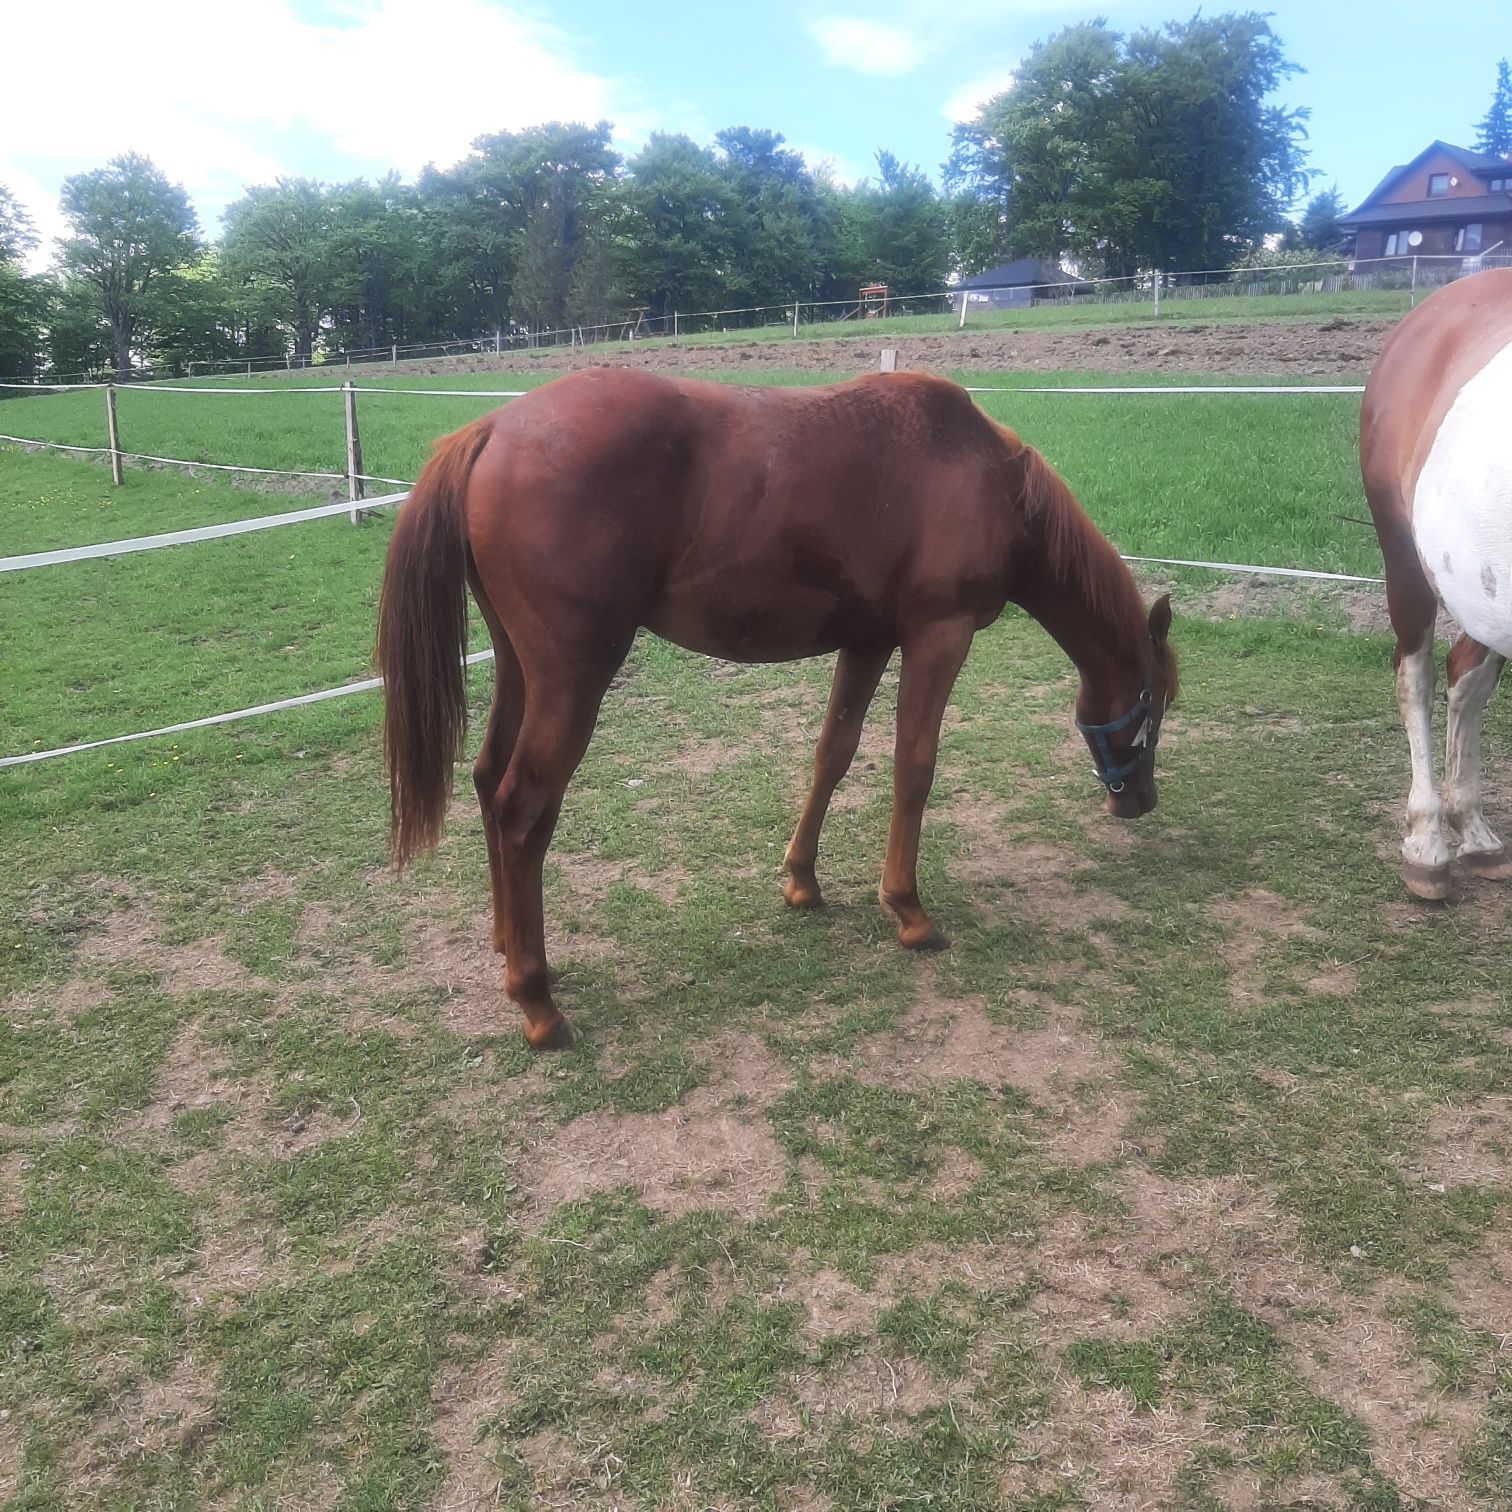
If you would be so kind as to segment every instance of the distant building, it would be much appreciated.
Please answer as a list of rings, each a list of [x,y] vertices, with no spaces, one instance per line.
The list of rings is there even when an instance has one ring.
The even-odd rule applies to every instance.
[[[1435,141],[1409,163],[1392,168],[1358,208],[1339,219],[1340,229],[1353,240],[1353,254],[1357,261],[1418,256],[1476,256],[1512,253],[1512,161]]]
[[[970,309],[1005,308],[1030,305],[1034,299],[1090,292],[1091,286],[1073,279],[1060,269],[1039,259],[1028,257],[964,278],[956,286],[957,294],[952,304],[959,311],[961,298],[968,300]]]

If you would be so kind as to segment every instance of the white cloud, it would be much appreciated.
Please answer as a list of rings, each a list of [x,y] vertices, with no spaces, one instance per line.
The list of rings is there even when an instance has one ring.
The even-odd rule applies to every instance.
[[[0,181],[11,184],[40,224],[56,230],[56,189],[42,187],[132,148],[146,153],[188,190],[211,229],[218,214],[246,185],[301,171],[330,177],[396,168],[411,175],[427,162],[451,163],[481,134],[552,119],[600,119],[625,104],[614,82],[571,64],[565,39],[549,27],[487,0],[334,0],[318,18],[296,0],[243,0],[237,4],[166,0],[138,7],[115,0],[14,6],[6,18],[8,121],[33,123],[22,145],[13,129],[0,149]]]
[[[941,106],[941,115],[953,125],[974,120],[982,103],[1011,87],[1016,74],[1010,68],[973,79],[955,90]]]
[[[815,148],[790,144],[802,156],[811,173],[825,175],[836,183],[845,187],[853,187],[876,172],[874,164],[861,165],[852,160]]]
[[[819,43],[830,65],[877,76],[898,76],[908,73],[922,62],[930,50],[923,38],[899,26],[861,18],[835,17],[809,22],[808,31]]]

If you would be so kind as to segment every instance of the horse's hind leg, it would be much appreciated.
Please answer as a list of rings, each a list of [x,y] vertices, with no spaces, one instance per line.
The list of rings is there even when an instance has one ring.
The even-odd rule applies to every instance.
[[[784,888],[784,899],[792,907],[817,907],[823,899],[814,873],[821,829],[834,791],[849,769],[857,750],[866,714],[888,660],[890,648],[864,651],[841,650],[838,657],[829,701],[816,750],[811,788],[783,861],[789,875]]]
[[[1448,658],[1449,707],[1445,778],[1445,805],[1450,825],[1459,832],[1458,859],[1474,874],[1497,880],[1512,879],[1512,862],[1501,842],[1487,824],[1482,811],[1480,748],[1483,710],[1502,673],[1506,659],[1464,634],[1453,645]]]
[[[910,949],[939,949],[949,943],[931,922],[919,899],[917,887],[917,857],[923,813],[934,776],[941,722],[950,692],[971,645],[975,625],[964,619],[935,624],[904,643],[899,690],[894,771],[894,806],[880,893],[882,903],[899,919],[899,942]]]
[[[583,664],[565,655],[545,673],[526,671],[524,715],[507,772],[492,800],[492,818],[497,831],[505,910],[505,990],[523,1012],[525,1037],[534,1049],[562,1048],[572,1043],[575,1031],[556,1007],[551,994],[544,938],[542,883],[544,858],[559,816],[565,790],[590,741],[602,697],[624,652],[588,672]]]
[[[499,629],[493,635],[495,654],[495,689],[486,730],[473,767],[474,783],[482,813],[489,862],[492,909],[492,948],[501,955],[506,949],[505,915],[505,878],[499,833],[492,806],[511,760],[523,714],[524,686],[519,662],[508,639]]]
[[[1394,653],[1397,699],[1408,739],[1412,773],[1401,876],[1409,892],[1428,901],[1446,899],[1450,890],[1449,851],[1443,831],[1443,808],[1435,778],[1432,733],[1432,708],[1436,674],[1433,638],[1438,605],[1436,594],[1420,563],[1411,530],[1409,511],[1395,485],[1384,491],[1373,489],[1367,478],[1367,492],[1385,560],[1389,614],[1398,641]]]

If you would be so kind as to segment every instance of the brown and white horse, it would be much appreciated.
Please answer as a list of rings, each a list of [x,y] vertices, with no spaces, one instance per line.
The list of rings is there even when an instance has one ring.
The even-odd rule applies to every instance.
[[[1442,899],[1449,894],[1451,851],[1471,873],[1500,880],[1512,878],[1512,860],[1482,814],[1480,755],[1482,712],[1512,651],[1512,270],[1493,270],[1469,276],[1436,293],[1406,317],[1386,340],[1369,379],[1362,407],[1360,450],[1366,492],[1385,561],[1399,704],[1408,735],[1412,767],[1402,874],[1409,891],[1424,899]],[[1435,783],[1431,717],[1435,678],[1434,625],[1440,603],[1462,629],[1448,656],[1449,711],[1443,798]]]
[[[567,785],[590,740],[604,693],[641,627],[692,650],[740,661],[780,661],[839,651],[808,798],[786,853],[786,902],[799,908],[820,902],[815,866],[824,813],[857,748],[862,722],[892,651],[901,646],[892,822],[880,891],[905,947],[926,948],[944,943],[918,899],[916,864],[922,814],[933,778],[942,713],[973,638],[1013,600],[1038,619],[1081,670],[1076,712],[1114,816],[1131,819],[1155,807],[1154,746],[1176,679],[1167,599],[1146,615],[1132,576],[1050,467],[953,384],[919,374],[878,375],[817,389],[742,388],[601,368],[554,381],[441,441],[395,525],[383,584],[379,632],[394,858],[400,866],[437,838],[465,723],[466,585],[470,586],[496,648],[496,696],[473,772],[490,854],[495,948],[505,955],[505,989],[524,1012],[526,1040],[539,1049],[568,1043],[573,1032],[552,1001],[543,935],[542,866]]]

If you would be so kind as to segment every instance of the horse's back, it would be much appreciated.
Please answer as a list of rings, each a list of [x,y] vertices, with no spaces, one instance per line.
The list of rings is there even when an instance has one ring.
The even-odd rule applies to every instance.
[[[1494,270],[1463,279],[1432,296],[1403,320],[1386,342],[1370,376],[1362,409],[1361,460],[1368,499],[1385,547],[1401,515],[1409,525],[1420,565],[1441,602],[1471,637],[1512,655],[1512,454],[1507,433],[1512,420],[1512,270]],[[1388,579],[1394,565],[1387,550]]]

